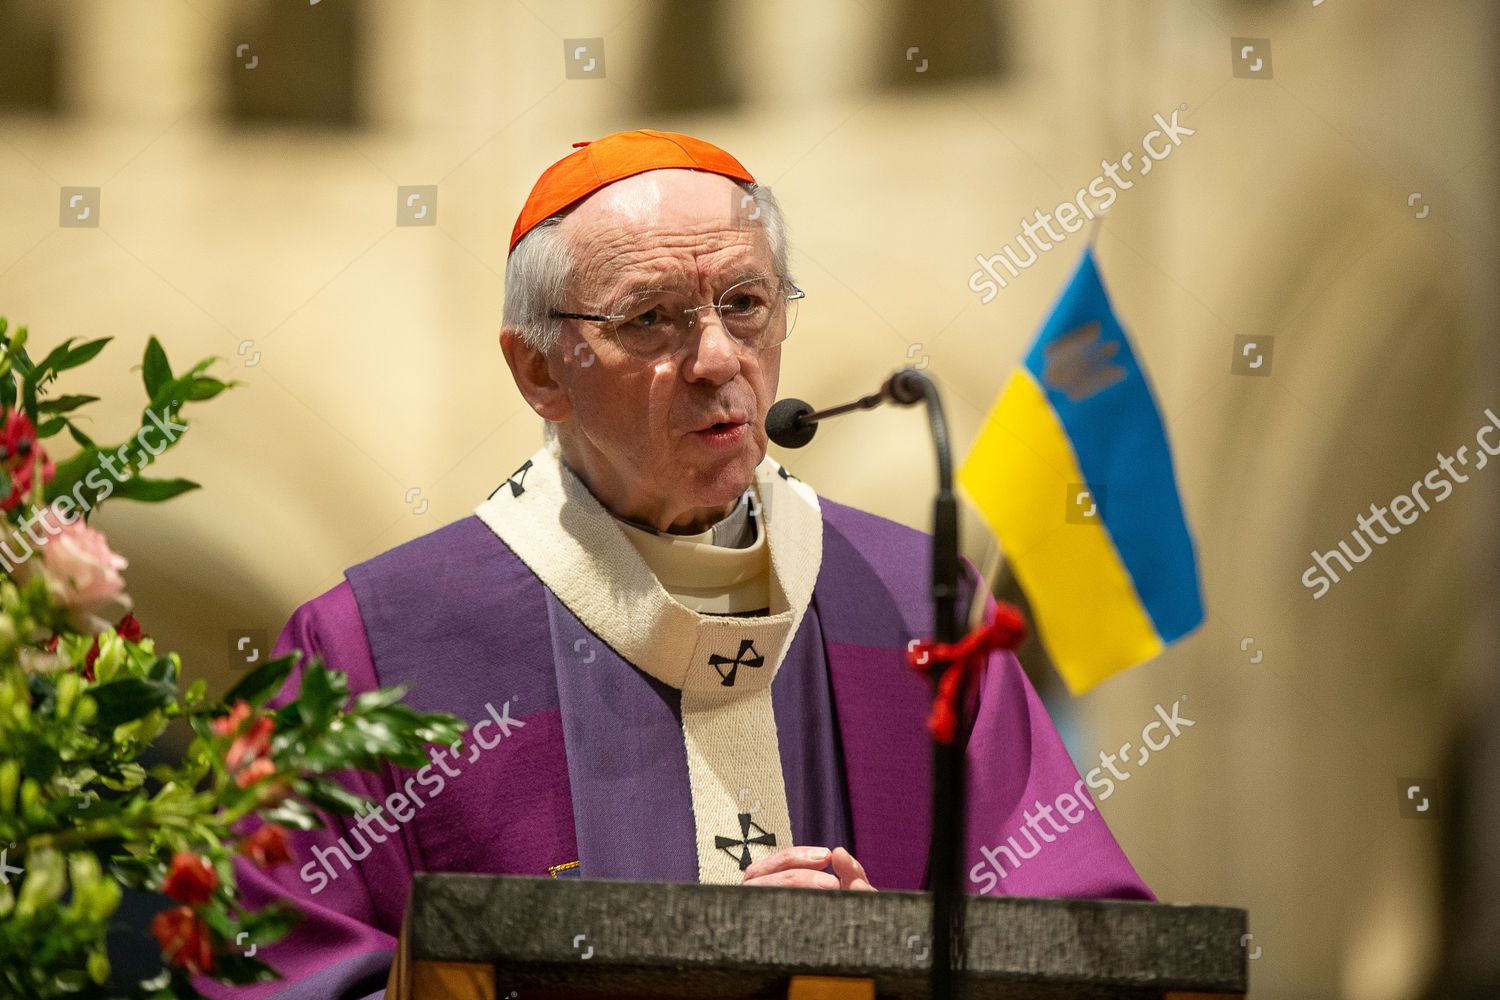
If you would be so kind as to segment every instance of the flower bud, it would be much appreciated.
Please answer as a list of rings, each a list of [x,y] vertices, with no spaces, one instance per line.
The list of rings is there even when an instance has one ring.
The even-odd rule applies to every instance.
[[[20,778],[20,760],[16,758],[8,758],[0,762],[0,814],[10,814],[14,812],[16,805],[16,799]]]
[[[99,949],[90,953],[87,962],[87,971],[92,981],[96,984],[102,986],[108,982],[111,967],[104,949]]]
[[[33,778],[25,778],[20,787],[20,796],[21,814],[28,822],[43,823],[48,819],[47,812],[42,800],[42,793],[40,785]]]
[[[59,676],[57,683],[56,700],[56,715],[61,720],[66,720],[71,713],[83,683],[79,675],[69,672],[65,672]]]

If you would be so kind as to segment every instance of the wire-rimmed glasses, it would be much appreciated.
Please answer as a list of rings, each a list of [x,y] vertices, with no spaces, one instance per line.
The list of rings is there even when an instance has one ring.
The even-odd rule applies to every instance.
[[[629,292],[609,312],[597,314],[553,311],[552,317],[598,322],[606,335],[632,357],[649,360],[677,354],[687,342],[703,310],[715,310],[723,327],[735,340],[757,351],[778,345],[788,337],[796,320],[796,302],[806,296],[804,291],[787,281],[763,276],[743,280],[727,288],[716,303],[695,305],[691,298],[679,292],[663,289],[640,289]]]

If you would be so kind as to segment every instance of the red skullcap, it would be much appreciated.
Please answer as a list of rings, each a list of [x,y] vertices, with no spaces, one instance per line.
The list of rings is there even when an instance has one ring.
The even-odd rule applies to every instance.
[[[667,168],[686,168],[714,173],[753,184],[755,180],[739,161],[723,150],[705,141],[681,134],[654,130],[634,130],[616,133],[594,141],[575,143],[575,150],[548,168],[537,181],[526,201],[516,222],[510,241],[510,251],[536,225],[603,187],[621,179],[651,170]]]

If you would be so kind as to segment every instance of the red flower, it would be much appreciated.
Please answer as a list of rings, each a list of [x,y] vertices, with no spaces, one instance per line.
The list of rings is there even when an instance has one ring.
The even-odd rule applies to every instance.
[[[273,824],[267,824],[262,826],[240,844],[240,852],[252,860],[255,864],[264,869],[269,869],[279,864],[291,861],[292,857],[287,832],[283,827]]]
[[[132,613],[127,613],[114,628],[116,632],[125,641],[139,644],[146,636],[141,625]]]
[[[213,730],[219,737],[227,737],[236,733],[244,722],[250,717],[251,709],[248,703],[243,700],[238,700],[232,708],[228,715],[214,719],[211,724]]]
[[[233,771],[235,783],[242,789],[247,788],[262,780],[275,774],[276,769],[274,764],[268,757],[259,757],[246,766]]]
[[[270,743],[275,730],[274,719],[269,716],[253,716],[251,707],[241,699],[234,705],[228,715],[214,720],[211,724],[214,732],[221,738],[233,735],[234,739],[225,756],[225,763],[239,788],[246,788],[275,773],[275,765],[269,758]]]
[[[194,904],[208,901],[219,884],[218,876],[212,867],[200,857],[190,852],[178,852],[173,857],[169,871],[163,883],[162,890],[169,897],[179,902]]]
[[[149,928],[160,945],[164,958],[171,964],[182,966],[195,975],[209,974],[213,969],[212,937],[209,925],[188,906],[181,906],[161,912],[153,920]]]
[[[0,501],[0,509],[10,511],[19,505],[30,493],[33,483],[35,456],[41,454],[43,483],[51,481],[55,474],[55,465],[36,441],[36,429],[22,411],[13,410],[5,414],[4,426],[0,430],[0,464],[10,476],[12,488],[8,496]]]
[[[274,732],[274,720],[268,716],[262,716],[251,721],[241,734],[237,736],[231,745],[225,759],[226,764],[231,771],[236,771],[253,761],[257,762],[268,754],[271,737]]]

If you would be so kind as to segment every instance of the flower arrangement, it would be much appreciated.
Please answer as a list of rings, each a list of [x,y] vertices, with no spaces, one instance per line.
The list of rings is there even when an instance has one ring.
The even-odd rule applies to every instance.
[[[453,743],[465,726],[450,715],[420,714],[400,704],[403,689],[384,689],[350,698],[346,677],[298,654],[269,661],[242,678],[221,700],[210,699],[201,678],[182,691],[179,655],[159,649],[134,615],[123,575],[129,564],[87,520],[109,498],[157,503],[198,487],[190,480],[149,478],[141,474],[186,431],[180,407],[211,399],[234,384],[210,376],[211,357],[176,375],[155,337],[146,346],[141,368],[147,400],[138,431],[116,446],[102,446],[78,426],[79,411],[98,397],[48,393],[59,375],[93,360],[110,340],[66,341],[37,362],[26,353],[27,328],[12,332],[0,317],[0,641],[0,997],[169,998],[194,997],[193,975],[242,984],[277,978],[274,968],[244,952],[282,936],[298,914],[275,906],[250,913],[237,899],[233,861],[237,854],[266,869],[292,860],[287,830],[320,827],[319,810],[352,815],[367,803],[330,777],[340,770],[423,765],[426,743]],[[105,939],[126,891],[161,893],[171,901],[150,923],[164,969],[146,981],[118,982]],[[188,739],[179,763],[144,764],[162,756],[158,741],[173,725]],[[299,695],[274,709],[267,705],[300,662]],[[67,459],[54,459],[52,447],[65,431],[74,448]],[[264,821],[250,836],[239,832],[252,815]]]

